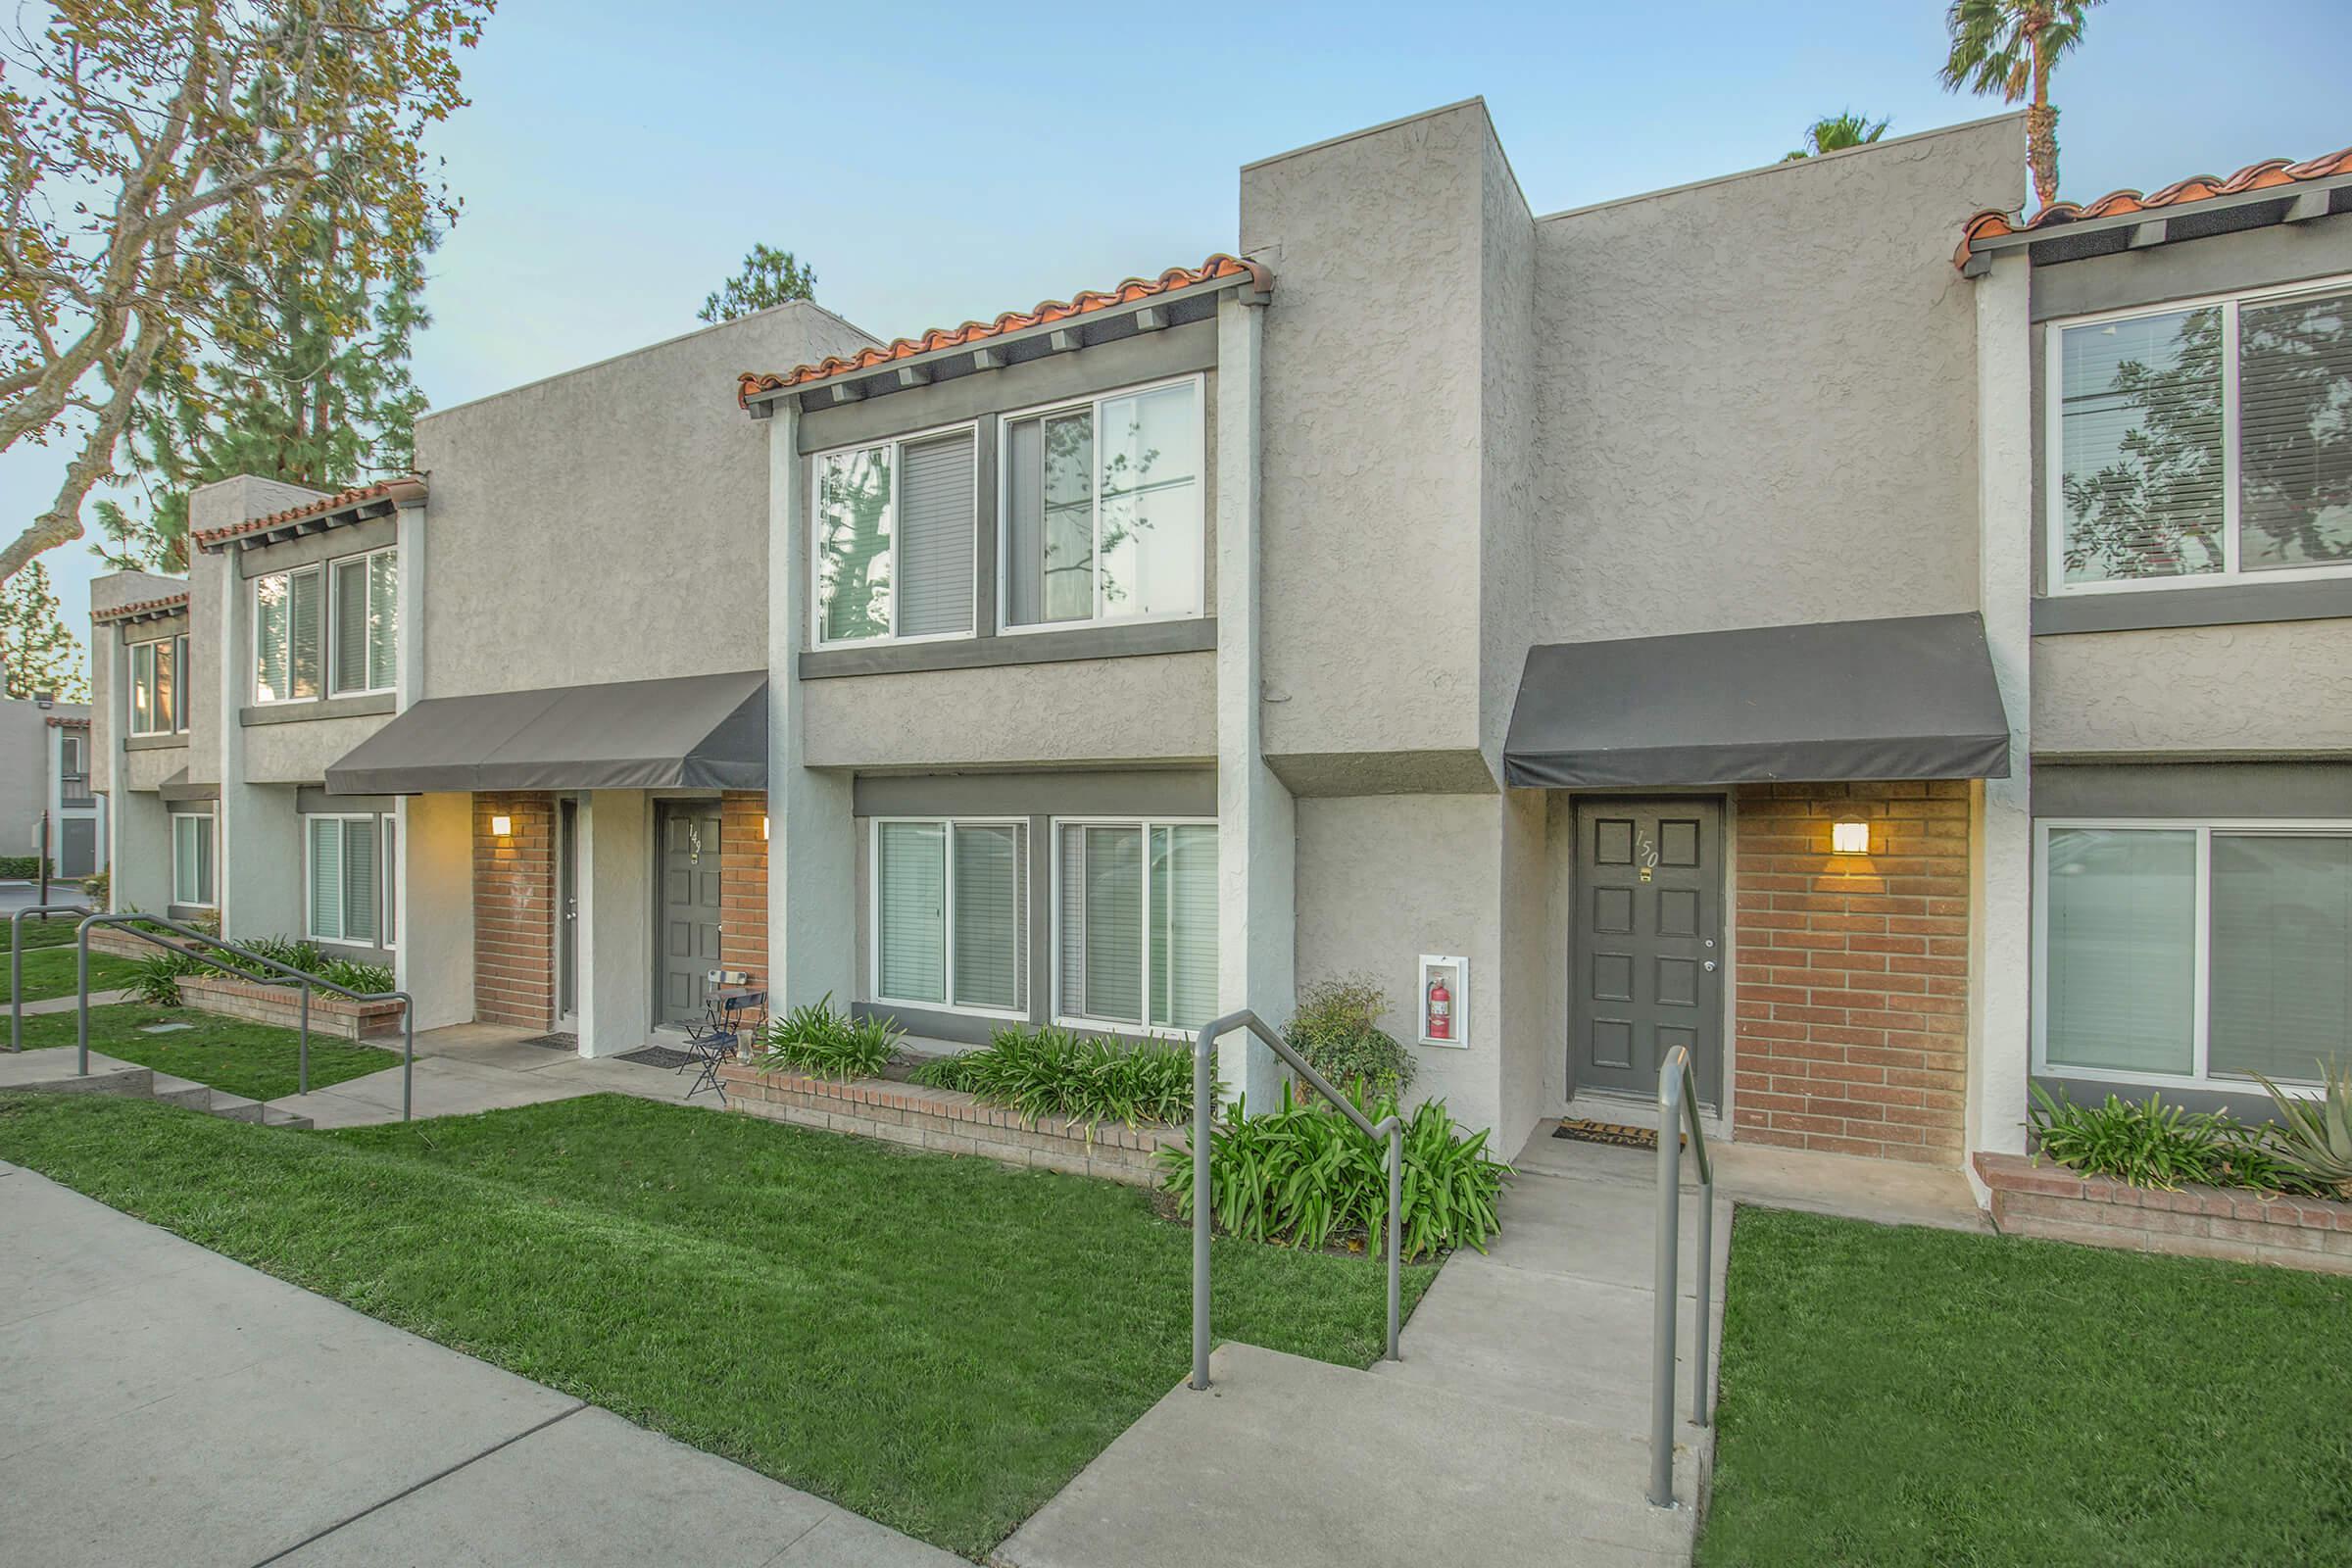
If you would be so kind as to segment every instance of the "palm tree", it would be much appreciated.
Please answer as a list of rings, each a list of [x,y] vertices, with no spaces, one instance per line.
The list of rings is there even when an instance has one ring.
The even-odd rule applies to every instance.
[[[2082,41],[2085,12],[2100,0],[1951,0],[1946,16],[1952,50],[1939,75],[1944,87],[1984,95],[1997,91],[2010,104],[2030,98],[2027,119],[2029,162],[2038,202],[2045,209],[2055,201],[2058,187],[2056,125],[2059,112],[2049,103],[2048,80],[2058,60]]]
[[[1866,116],[1847,111],[1835,116],[1821,118],[1806,129],[1804,145],[1787,155],[1782,162],[1789,162],[1877,142],[1891,122],[1887,118],[1872,121]]]

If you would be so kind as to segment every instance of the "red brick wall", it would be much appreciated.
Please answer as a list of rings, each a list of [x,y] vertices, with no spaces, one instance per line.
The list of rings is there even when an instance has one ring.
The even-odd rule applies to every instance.
[[[1734,1125],[1741,1141],[1957,1167],[1962,1160],[1968,979],[1969,798],[1964,781],[1743,786],[1739,793],[1735,876],[1736,988]],[[1856,818],[1871,823],[1871,854],[1855,858],[1831,854],[1832,824]]]
[[[723,797],[721,810],[721,960],[724,967],[751,971],[759,985],[767,985],[767,841],[761,834],[767,807],[766,796],[757,792],[729,792]]]
[[[552,1024],[555,1004],[554,930],[556,896],[556,826],[553,797],[543,793],[476,794],[473,799],[475,962],[476,1020],[547,1029]],[[504,838],[491,833],[493,816],[510,815],[512,832]]]

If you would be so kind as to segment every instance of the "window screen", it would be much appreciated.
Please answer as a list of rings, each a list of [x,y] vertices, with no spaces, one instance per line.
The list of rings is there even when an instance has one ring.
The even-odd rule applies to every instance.
[[[1155,1027],[1196,1028],[1215,1017],[1218,989],[1216,828],[1204,824],[1152,827],[1151,881],[1152,1022]]]
[[[1061,1010],[1074,1016],[1137,1025],[1144,1021],[1142,831],[1139,826],[1069,824],[1062,826],[1060,910]]]
[[[318,940],[374,947],[378,942],[381,863],[373,818],[306,817],[308,841],[310,934]]]
[[[2051,1065],[2185,1075],[2193,1070],[2193,978],[2195,963],[2196,833],[2189,830],[2053,828],[2048,835],[2045,1032]]]
[[[946,1000],[946,827],[941,822],[885,822],[878,824],[875,839],[877,987],[881,999],[937,1004]]]
[[[2210,573],[2225,569],[2222,384],[2225,314],[2218,306],[2066,328],[2061,334],[2064,576],[2069,583]]]
[[[173,815],[173,900],[174,904],[211,906],[214,903],[214,863],[213,819],[208,815]]]
[[[2240,465],[2240,566],[2248,571],[2352,561],[2352,292],[2243,306],[2239,310],[2238,438]]]
[[[899,525],[899,587],[898,635],[911,637],[971,631],[973,622],[975,538],[974,437],[967,431],[901,448],[902,481]]]
[[[2218,1075],[2261,1074],[2275,1079],[2308,1081],[2321,1077],[2321,1063],[2341,1063],[2352,1049],[2352,835],[2250,834],[2215,831],[2210,844],[2209,1072]]]
[[[955,887],[954,953],[955,1000],[958,1005],[1012,1010],[1023,1008],[1026,998],[1026,832],[1017,824],[957,823],[953,826]]]

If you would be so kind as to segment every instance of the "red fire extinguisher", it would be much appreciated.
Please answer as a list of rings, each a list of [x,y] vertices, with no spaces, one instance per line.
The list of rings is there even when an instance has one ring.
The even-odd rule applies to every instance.
[[[1427,993],[1427,1035],[1432,1040],[1446,1041],[1451,1039],[1451,995],[1442,976],[1432,980]]]

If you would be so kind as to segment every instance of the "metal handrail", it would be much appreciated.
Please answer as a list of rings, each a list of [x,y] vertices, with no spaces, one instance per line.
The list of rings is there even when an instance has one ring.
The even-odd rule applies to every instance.
[[[89,932],[95,927],[122,928],[139,939],[170,950],[174,946],[142,925],[162,926],[194,941],[299,983],[302,997],[298,1064],[298,1094],[308,1094],[311,996],[316,988],[362,1003],[396,1001],[402,1004],[404,1043],[402,1121],[412,1120],[413,1074],[415,1038],[413,998],[404,991],[363,993],[245,949],[177,920],[144,913],[89,915],[77,927],[78,1037],[78,1076],[89,1076]]]
[[[1210,1132],[1215,1105],[1214,1054],[1217,1039],[1237,1028],[1247,1028],[1299,1073],[1317,1092],[1370,1137],[1387,1139],[1388,1209],[1386,1219],[1387,1287],[1386,1359],[1399,1360],[1402,1118],[1395,1112],[1374,1124],[1254,1013],[1244,1008],[1213,1021],[1199,1032],[1195,1046],[1193,1157],[1194,1255],[1193,1307],[1193,1372],[1189,1387],[1200,1391],[1209,1389],[1210,1306],[1210,1250],[1214,1193],[1210,1174],[1212,1140]]]
[[[1700,1179],[1701,1209],[1697,1227],[1696,1340],[1692,1424],[1701,1428],[1709,1424],[1712,1221],[1714,1186],[1710,1159],[1696,1105],[1696,1087],[1687,1046],[1669,1050],[1659,1068],[1658,1186],[1658,1231],[1655,1254],[1650,1503],[1663,1508],[1674,1507],[1673,1409],[1675,1389],[1681,1168],[1680,1124],[1687,1121]]]
[[[29,914],[44,918],[64,914],[86,916],[96,912],[83,906],[42,906],[21,908],[12,912],[10,919],[11,945],[11,1053],[22,1053],[23,1008],[24,999],[22,922]]]

